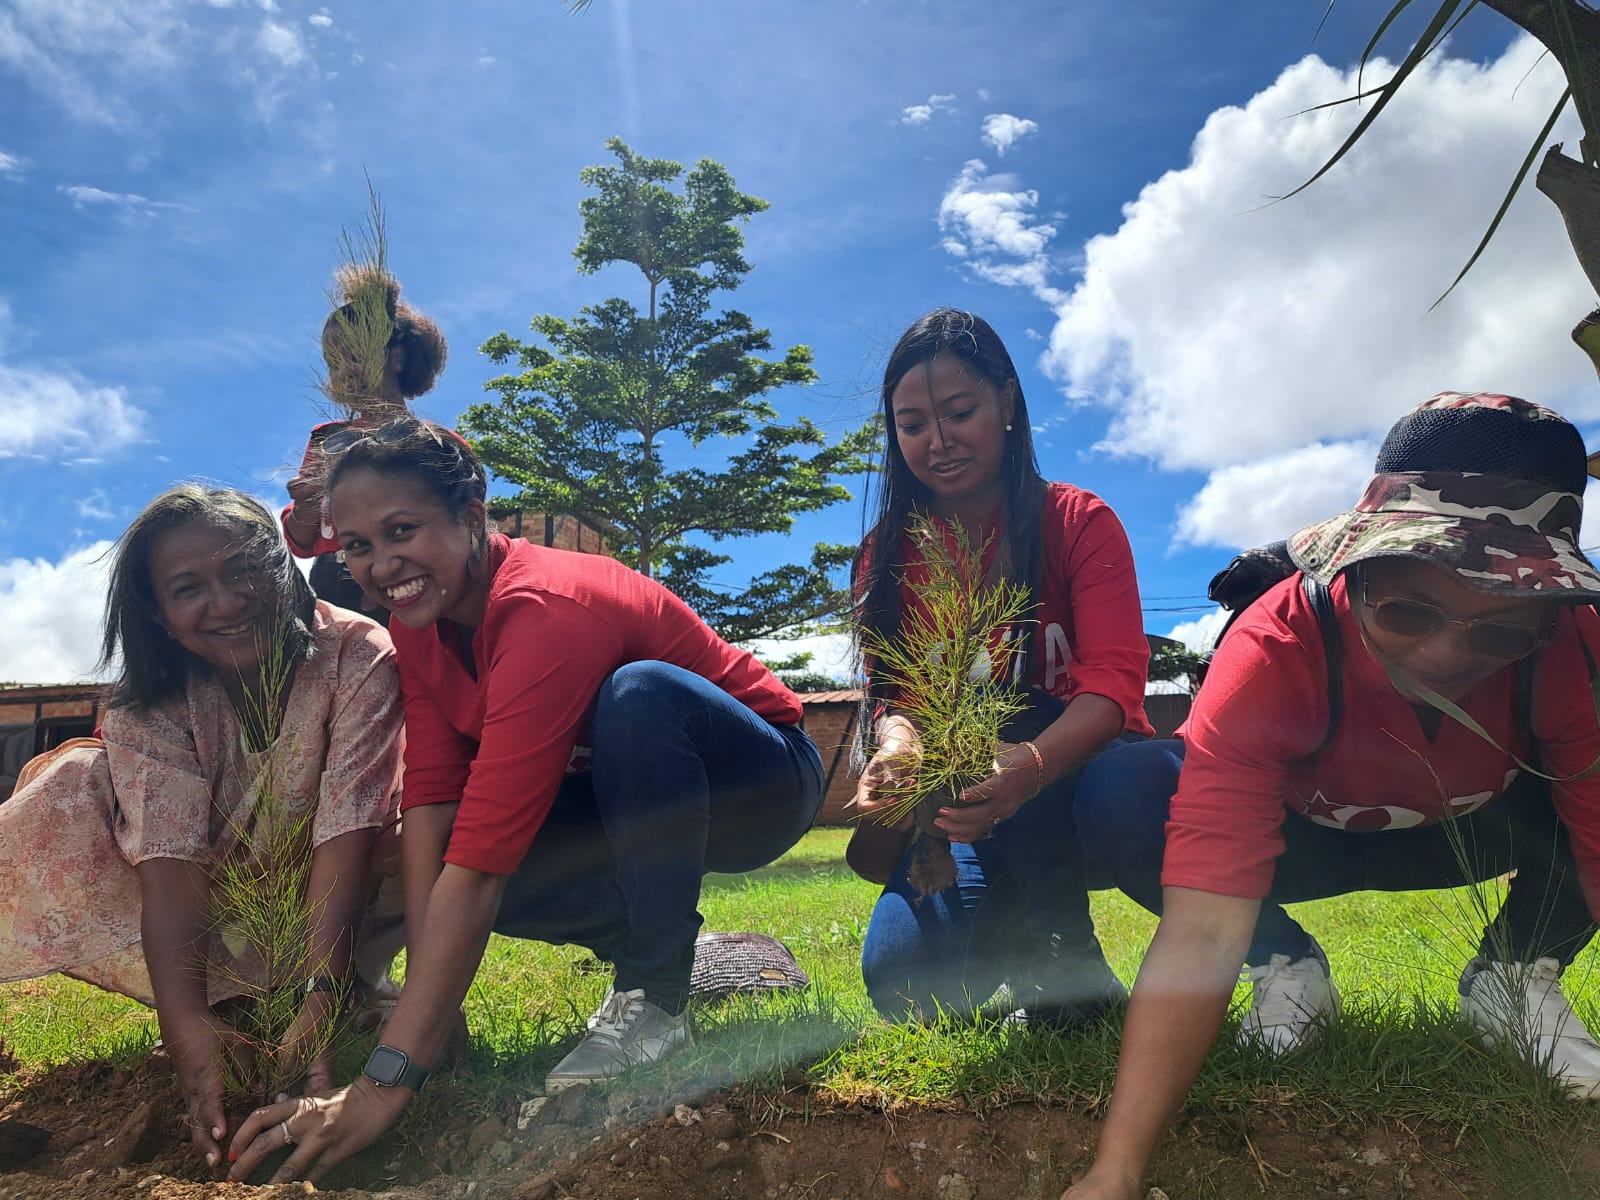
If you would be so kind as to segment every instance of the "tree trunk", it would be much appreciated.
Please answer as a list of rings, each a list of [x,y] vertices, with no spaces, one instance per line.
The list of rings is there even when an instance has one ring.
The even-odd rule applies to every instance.
[[[1538,189],[1553,201],[1561,213],[1575,254],[1592,288],[1600,296],[1600,170],[1568,157],[1558,143],[1549,148],[1539,169],[1536,181]]]

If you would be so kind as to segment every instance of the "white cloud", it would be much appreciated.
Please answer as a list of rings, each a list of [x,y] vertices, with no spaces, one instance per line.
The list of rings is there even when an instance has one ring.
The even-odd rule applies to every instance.
[[[857,674],[852,639],[848,634],[820,634],[794,639],[756,639],[741,645],[762,660],[776,660],[800,653],[809,653],[813,656],[808,670],[846,680],[855,678]]]
[[[1030,119],[1019,118],[1010,114],[1000,113],[985,116],[982,127],[982,141],[994,147],[999,155],[1003,156],[1008,148],[1021,138],[1038,132],[1038,124]]]
[[[1563,83],[1555,63],[1526,37],[1486,64],[1436,56],[1426,61],[1351,154],[1308,190],[1276,204],[1266,202],[1311,177],[1367,110],[1355,105],[1303,111],[1357,90],[1355,75],[1308,56],[1247,102],[1211,113],[1194,140],[1188,163],[1150,183],[1124,208],[1120,228],[1087,241],[1071,294],[1050,300],[1043,238],[997,245],[984,277],[1028,288],[1057,311],[1044,366],[1074,401],[1103,405],[1113,412],[1104,450],[1211,475],[1177,522],[1180,540],[1230,545],[1284,536],[1298,523],[1349,505],[1360,443],[1374,441],[1407,409],[1439,390],[1500,390],[1548,403],[1577,420],[1600,418],[1592,367],[1569,343],[1566,331],[1595,303],[1553,206],[1530,186],[1514,202],[1490,247],[1463,283],[1436,311],[1427,311],[1474,248]],[[1054,230],[1034,216],[1035,194],[1013,179],[1009,212],[1021,229]],[[1296,472],[1298,463],[1340,471],[1339,481]],[[1391,74],[1390,63],[1368,63],[1366,84]],[[1577,141],[1563,123],[1551,140]]]
[[[37,86],[52,94],[76,117],[112,126],[128,124],[128,114],[106,99],[109,84],[132,77],[166,70],[174,61],[173,46],[185,29],[177,0],[9,0],[0,11],[0,64],[8,64]]]
[[[57,564],[40,559],[0,560],[0,611],[6,612],[7,636],[0,640],[0,679],[19,682],[59,683],[91,678],[98,655],[103,606],[110,564],[110,541],[100,541],[70,553]]]
[[[87,185],[59,185],[57,191],[67,196],[77,209],[96,208],[116,209],[128,213],[149,215],[159,210],[191,211],[184,205],[174,202],[154,201],[135,193],[113,192]]]
[[[77,499],[76,506],[79,517],[85,520],[109,520],[114,518],[115,514],[109,506],[109,498],[104,489],[94,488],[86,495]]]
[[[1426,311],[1474,247],[1542,116],[1560,90],[1559,71],[1525,38],[1489,65],[1437,58],[1422,66],[1354,153],[1308,191],[1262,209],[1263,193],[1288,190],[1314,172],[1359,116],[1352,105],[1294,117],[1298,110],[1352,92],[1355,78],[1308,57],[1244,106],[1214,112],[1194,142],[1191,163],[1147,186],[1126,211],[1121,229],[1088,242],[1083,279],[1059,311],[1046,366],[1074,392],[1113,405],[1118,410],[1107,445],[1117,452],[1150,455],[1166,466],[1212,469],[1279,453],[1316,440],[1374,435],[1427,395],[1446,389],[1507,391],[1566,406],[1573,415],[1600,415],[1589,364],[1567,344],[1566,331],[1594,303],[1551,205],[1530,189],[1514,204],[1489,251],[1456,293],[1431,315]],[[1367,70],[1382,79],[1392,68],[1380,62]]]
[[[270,18],[258,28],[256,15],[234,0],[7,0],[0,7],[0,70],[8,68],[75,117],[124,131],[137,130],[148,107],[140,103],[139,91],[153,83],[167,86],[186,68],[216,65],[225,75],[205,82],[231,99],[235,89],[242,90],[259,113],[269,113],[282,90],[281,75],[310,61],[298,31]],[[269,14],[278,11],[271,0],[256,0],[253,9]]]
[[[1037,220],[1038,192],[1021,187],[1015,176],[1007,174],[990,175],[984,162],[975,158],[966,163],[941,200],[938,219],[946,251],[962,259],[977,276],[999,284],[1026,287],[1046,303],[1063,303],[1067,295],[1049,283],[1053,268],[1047,252],[1057,227]]]
[[[497,57],[490,55],[483,55],[478,58],[477,62],[480,67],[493,67],[497,62]]]
[[[26,165],[26,160],[16,155],[0,150],[0,177],[7,177],[15,179],[20,178]]]
[[[932,94],[925,103],[912,105],[904,109],[898,123],[910,125],[927,124],[936,113],[951,111],[956,96],[952,94]]]
[[[257,47],[263,55],[286,67],[293,67],[307,60],[308,53],[301,34],[295,27],[267,19],[262,25],[257,35]]]
[[[1378,446],[1364,441],[1311,445],[1248,463],[1216,469],[1180,515],[1177,531],[1178,542],[1238,549],[1277,541],[1300,527],[1352,508],[1371,474]]]
[[[1211,612],[1197,619],[1177,624],[1166,635],[1183,644],[1190,649],[1201,652],[1211,649],[1216,639],[1231,614],[1219,606]]]
[[[333,18],[325,7],[306,18],[311,25],[321,28],[326,28],[331,27],[334,23]]]
[[[142,436],[146,414],[130,402],[124,388],[97,386],[74,373],[26,363],[14,364],[5,361],[5,335],[10,323],[9,307],[0,300],[0,459],[22,455],[64,458],[94,453],[97,457],[122,449]]]

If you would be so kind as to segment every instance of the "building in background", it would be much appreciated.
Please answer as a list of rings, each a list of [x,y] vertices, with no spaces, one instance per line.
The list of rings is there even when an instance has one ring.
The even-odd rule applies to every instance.
[[[97,684],[44,685],[0,683],[0,802],[10,797],[21,768],[34,756],[55,748],[71,738],[91,736],[99,724],[104,687]]]

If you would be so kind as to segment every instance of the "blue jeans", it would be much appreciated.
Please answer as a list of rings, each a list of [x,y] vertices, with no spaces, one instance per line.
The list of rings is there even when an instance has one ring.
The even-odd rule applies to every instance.
[[[1581,889],[1568,837],[1551,803],[1549,782],[1523,772],[1495,803],[1451,821],[1397,830],[1354,832],[1321,825],[1287,809],[1283,823],[1285,850],[1276,863],[1271,891],[1263,902],[1246,960],[1252,966],[1267,965],[1274,953],[1294,961],[1313,953],[1317,943],[1281,905],[1366,891],[1399,891],[1457,887],[1516,871],[1500,909],[1484,933],[1478,954],[1496,961],[1528,961],[1548,955],[1566,966],[1596,933]],[[1085,851],[1124,893],[1155,914],[1161,913],[1165,828],[1183,760],[1184,743],[1175,739],[1112,748],[1084,769],[1079,786],[1077,814]]]
[[[888,1017],[971,1011],[1007,982],[1018,992],[1031,985],[1045,988],[1044,971],[1068,975],[1085,965],[1092,980],[1107,972],[1089,910],[1085,866],[1074,819],[1074,798],[1080,776],[1077,772],[1053,783],[994,828],[992,835],[970,845],[950,844],[957,871],[957,882],[945,891],[919,900],[907,877],[909,854],[901,862],[874,907],[862,950],[862,972],[868,993],[878,1011]]]
[[[771,724],[703,677],[669,664],[643,660],[618,668],[599,689],[593,722],[591,770],[564,778],[557,799],[525,859],[505,888],[494,930],[508,936],[582,945],[615,965],[617,990],[643,989],[651,1001],[674,1013],[686,1004],[695,939],[703,922],[697,904],[706,872],[743,872],[767,864],[786,851],[809,829],[822,802],[824,777],[819,753],[801,727]]]

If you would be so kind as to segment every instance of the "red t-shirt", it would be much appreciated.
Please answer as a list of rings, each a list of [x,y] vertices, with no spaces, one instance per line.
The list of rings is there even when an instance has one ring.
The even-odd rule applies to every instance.
[[[1033,677],[1025,682],[1068,702],[1080,694],[1096,694],[1111,700],[1123,711],[1125,730],[1150,736],[1154,732],[1142,708],[1149,654],[1131,549],[1122,525],[1111,508],[1092,493],[1065,483],[1048,483],[1041,519],[1042,573],[1039,589]],[[911,611],[917,602],[911,586],[923,580],[927,568],[915,557],[909,537],[902,546],[900,561],[907,563],[900,596],[904,610]],[[1004,527],[1003,506],[994,516],[995,524],[981,564],[986,572],[999,548]]]
[[[1411,703],[1397,692],[1381,664],[1368,651],[1342,577],[1331,590],[1342,639],[1344,707],[1335,736],[1326,749],[1309,760],[1328,730],[1327,660],[1317,622],[1297,575],[1275,586],[1242,615],[1220,645],[1184,730],[1187,754],[1169,816],[1162,883],[1246,898],[1266,897],[1284,844],[1281,829],[1286,809],[1323,825],[1358,832],[1408,828],[1470,813],[1498,799],[1520,771],[1510,757],[1446,715],[1430,743]],[[1578,774],[1600,756],[1600,734],[1580,637],[1600,655],[1600,618],[1587,606],[1563,613],[1535,668],[1532,731],[1515,728],[1515,665],[1507,665],[1458,702],[1502,748],[1555,777]],[[1554,805],[1569,831],[1590,908],[1600,913],[1600,782],[1600,776],[1553,786]]]
[[[492,534],[488,568],[492,574],[483,618],[471,640],[475,679],[455,650],[458,627],[446,621],[418,631],[393,621],[391,632],[399,662],[407,732],[402,808],[460,801],[445,861],[484,873],[510,875],[520,866],[555,798],[564,772],[587,766],[589,728],[597,692],[610,673],[630,662],[656,659],[689,670],[714,684],[771,723],[797,724],[803,715],[799,699],[753,656],[726,643],[669,590],[612,559],[548,548]]]
[[[327,512],[326,496],[319,508],[319,535],[308,549],[295,540],[290,522],[293,503],[285,506],[280,516],[286,542],[292,553],[301,558],[312,558],[324,553],[338,552],[341,548]],[[320,453],[320,443],[329,434],[353,423],[341,420],[318,424],[311,432],[303,458],[300,474],[305,475],[315,466]]]

